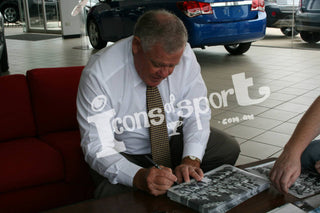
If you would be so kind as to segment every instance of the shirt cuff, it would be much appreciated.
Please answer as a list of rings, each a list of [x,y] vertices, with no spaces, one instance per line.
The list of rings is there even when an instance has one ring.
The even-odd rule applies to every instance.
[[[185,143],[184,145],[184,149],[182,159],[186,157],[187,156],[194,156],[200,159],[201,162],[205,151],[206,146],[204,146],[199,143]]]
[[[117,182],[124,185],[128,186],[133,187],[133,179],[136,174],[142,167],[139,166],[131,162],[126,159],[122,159],[117,165],[119,170],[118,175]]]

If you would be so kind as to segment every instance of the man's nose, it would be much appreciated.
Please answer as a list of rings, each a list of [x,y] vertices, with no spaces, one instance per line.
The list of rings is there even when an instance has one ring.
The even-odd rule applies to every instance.
[[[173,68],[172,68],[168,66],[163,66],[162,68],[161,66],[160,73],[161,77],[164,78],[168,77],[171,73]]]

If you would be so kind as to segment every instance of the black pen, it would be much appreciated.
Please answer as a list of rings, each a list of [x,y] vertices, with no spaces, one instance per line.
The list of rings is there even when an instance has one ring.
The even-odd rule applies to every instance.
[[[156,168],[161,169],[161,167],[156,163],[147,155],[145,155],[146,159],[153,164]]]
[[[157,168],[160,169],[162,168],[148,156],[146,155],[145,155],[145,158]],[[176,185],[180,184],[176,181],[174,181],[175,185]]]

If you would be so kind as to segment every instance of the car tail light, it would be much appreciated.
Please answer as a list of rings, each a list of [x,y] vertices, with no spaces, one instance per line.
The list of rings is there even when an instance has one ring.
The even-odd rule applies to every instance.
[[[251,11],[259,11],[257,10],[264,12],[265,10],[265,4],[264,0],[252,0]]]
[[[213,11],[210,5],[210,3],[201,2],[193,1],[179,1],[181,2],[177,2],[177,6],[183,13],[189,17],[193,17],[201,15],[212,14],[213,14]]]
[[[275,17],[277,15],[275,11],[272,11],[271,16]]]

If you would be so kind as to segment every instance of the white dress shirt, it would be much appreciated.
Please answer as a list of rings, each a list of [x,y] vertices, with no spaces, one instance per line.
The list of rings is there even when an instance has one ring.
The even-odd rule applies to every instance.
[[[105,112],[113,112],[113,118],[108,121],[101,121],[103,128],[110,128],[106,132],[112,132],[114,138],[118,141],[122,141],[125,147],[122,151],[129,154],[151,154],[151,146],[149,138],[148,122],[140,113],[146,113],[146,86],[137,73],[134,66],[132,51],[132,37],[128,37],[94,54],[83,71],[79,85],[77,100],[77,115],[81,136],[81,143],[87,163],[96,171],[114,184],[118,183],[131,186],[136,173],[141,167],[130,162],[120,154],[115,152],[111,146],[103,146],[101,142],[103,133],[98,131],[97,122],[92,122],[89,118]],[[184,117],[183,123],[184,143],[183,157],[191,155],[202,159],[204,154],[210,131],[210,124],[211,112],[209,106],[205,100],[207,96],[207,90],[200,72],[200,67],[189,44],[188,43],[179,63],[175,68],[172,74],[161,82],[158,87],[164,104],[169,137],[175,134],[174,128],[179,120],[179,115]],[[97,154],[109,150],[113,150],[109,155],[98,156]],[[95,110],[93,102],[97,105]]]

